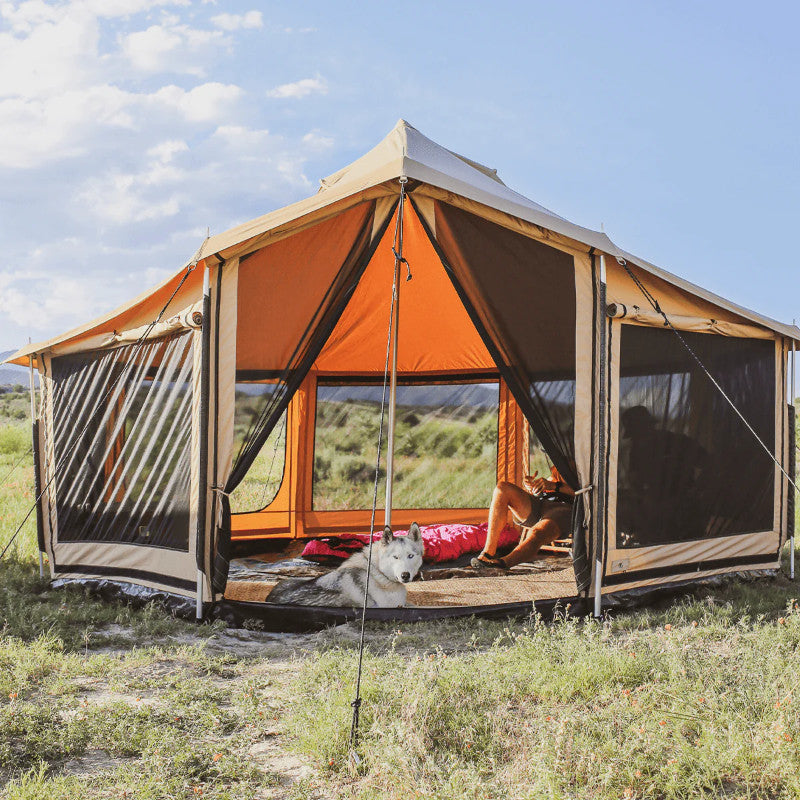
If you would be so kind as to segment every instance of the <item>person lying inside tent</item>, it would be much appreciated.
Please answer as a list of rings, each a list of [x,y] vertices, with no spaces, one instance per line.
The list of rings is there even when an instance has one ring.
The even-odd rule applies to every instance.
[[[487,539],[482,552],[470,562],[475,569],[495,568],[508,569],[518,564],[533,561],[542,546],[569,535],[571,521],[574,492],[565,482],[555,467],[551,467],[551,478],[538,477],[538,471],[523,479],[523,488],[506,481],[500,481],[494,491],[489,511]],[[517,524],[523,528],[523,535],[514,549],[503,557],[498,557],[496,552],[501,532],[505,527],[509,509]]]

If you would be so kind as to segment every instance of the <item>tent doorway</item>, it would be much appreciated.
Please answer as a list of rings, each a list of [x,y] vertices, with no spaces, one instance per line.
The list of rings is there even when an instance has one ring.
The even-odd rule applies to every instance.
[[[469,529],[460,554],[430,571],[461,582],[439,590],[426,586],[422,603],[470,605],[487,596],[486,578],[468,581],[467,556],[481,549],[491,494],[499,479],[521,484],[534,451],[538,468],[558,460],[574,475],[575,285],[572,257],[520,235],[451,208],[430,216],[440,235],[436,241],[418,210],[409,203],[402,222],[409,279],[400,282],[397,372],[397,396],[392,523],[404,530],[413,520],[434,530],[439,525]],[[270,539],[272,554],[260,558],[286,569],[284,556],[299,551],[296,542],[369,533],[395,255],[393,248],[398,213],[396,209],[331,331],[283,412],[276,420],[232,498],[231,534],[235,552],[256,550]],[[235,430],[241,455],[282,385],[251,345],[242,370],[237,356]],[[556,588],[530,590],[533,581],[568,568],[568,542],[535,566],[528,565],[507,576],[499,603],[545,595],[554,597],[574,592],[574,575],[562,574]],[[253,293],[248,276],[256,282],[270,263],[270,253],[264,252],[239,267],[239,337]],[[383,509],[386,457],[383,453],[377,508]],[[256,324],[247,338],[261,339]],[[542,437],[558,454],[549,457]],[[492,597],[499,586],[491,580]]]

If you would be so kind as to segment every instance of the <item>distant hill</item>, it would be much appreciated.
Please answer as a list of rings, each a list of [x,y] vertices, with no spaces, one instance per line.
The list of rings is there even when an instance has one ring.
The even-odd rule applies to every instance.
[[[0,387],[4,387],[13,386],[19,384],[27,389],[29,386],[29,371],[28,367],[11,364],[0,364]],[[0,362],[11,356],[17,350],[10,350],[5,352],[0,353]],[[38,388],[38,373],[34,372],[34,378],[35,384]]]

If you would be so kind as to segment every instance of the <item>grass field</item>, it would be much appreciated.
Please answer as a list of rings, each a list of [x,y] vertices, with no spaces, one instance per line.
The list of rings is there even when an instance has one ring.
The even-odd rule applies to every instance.
[[[394,508],[478,508],[487,506],[495,483],[497,452],[497,409],[467,408],[398,405],[396,430]],[[372,507],[380,409],[378,402],[348,402],[319,400],[317,408],[316,433],[314,453],[313,506],[315,510],[364,509]],[[274,498],[283,477],[286,441],[284,422],[280,421],[242,483],[232,495],[232,510],[250,511],[262,508]],[[254,414],[255,398],[241,393],[237,398],[237,419],[246,420]],[[378,488],[379,508],[383,507],[385,495],[385,454]],[[237,429],[240,438],[244,435],[244,425]]]
[[[60,798],[362,798],[787,798],[800,796],[800,697],[796,697],[800,625],[800,585],[784,577],[727,583],[641,611],[603,621],[502,623],[471,620],[432,624],[368,626],[358,764],[350,759],[347,739],[355,681],[357,630],[349,625],[312,635],[269,635],[256,630],[226,631],[218,624],[198,626],[174,619],[156,606],[141,610],[90,598],[81,589],[52,591],[39,576],[32,518],[0,564],[0,797],[29,800]],[[0,431],[0,479],[20,457],[22,465],[0,486],[0,543],[5,544],[33,501],[27,432],[7,427]]]

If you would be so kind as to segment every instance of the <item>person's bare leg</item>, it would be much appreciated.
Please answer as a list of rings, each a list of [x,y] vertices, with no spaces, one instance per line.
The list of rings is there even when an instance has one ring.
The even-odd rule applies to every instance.
[[[529,536],[518,544],[513,551],[502,558],[502,562],[509,568],[521,563],[532,561],[536,556],[543,545],[551,543],[561,537],[561,531],[557,523],[550,519],[542,519],[531,530]]]
[[[487,540],[479,556],[495,557],[500,535],[507,521],[509,509],[518,519],[525,520],[530,515],[532,508],[530,495],[519,487],[514,484],[502,480],[497,485],[494,491],[489,510]]]

